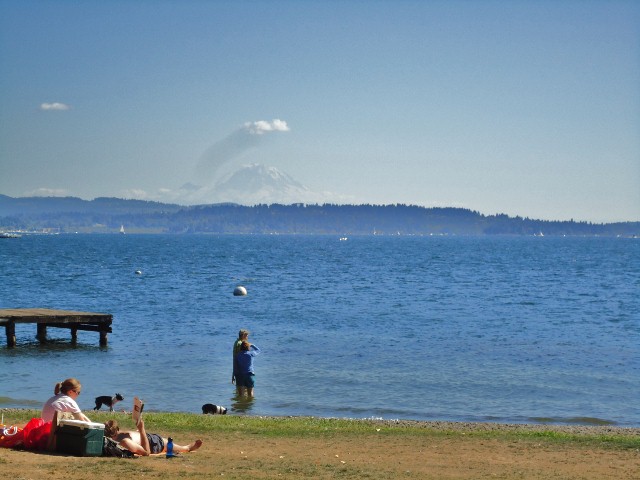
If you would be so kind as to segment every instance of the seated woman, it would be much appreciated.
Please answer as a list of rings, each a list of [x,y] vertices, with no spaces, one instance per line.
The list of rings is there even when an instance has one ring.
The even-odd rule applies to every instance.
[[[120,431],[119,426],[116,420],[110,420],[105,423],[104,436],[112,439],[117,442],[119,446],[137,455],[143,456],[147,456],[151,454],[159,454],[166,451],[166,445],[168,440],[159,435],[146,433],[143,420],[141,418],[137,426],[138,431]],[[177,453],[196,451],[202,444],[202,440],[198,440],[187,446],[173,444],[173,451]]]
[[[90,419],[83,414],[76,401],[81,391],[82,386],[78,380],[74,378],[70,378],[56,384],[54,390],[54,396],[48,399],[45,403],[40,417],[46,422],[52,422],[55,412],[68,413],[72,415],[74,419],[90,422]]]

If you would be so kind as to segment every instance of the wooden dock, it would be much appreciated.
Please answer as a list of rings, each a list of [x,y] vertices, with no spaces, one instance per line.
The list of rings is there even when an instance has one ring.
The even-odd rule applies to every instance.
[[[107,314],[50,309],[34,309],[0,309],[0,326],[4,325],[6,330],[7,345],[10,349],[16,346],[15,323],[35,323],[37,327],[37,338],[41,343],[45,343],[47,339],[47,327],[70,329],[72,345],[77,343],[77,330],[99,332],[101,346],[107,346],[107,334],[111,332],[112,314]]]

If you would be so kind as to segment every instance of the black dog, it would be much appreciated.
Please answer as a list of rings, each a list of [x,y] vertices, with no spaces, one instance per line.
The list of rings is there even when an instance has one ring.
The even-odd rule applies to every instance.
[[[202,405],[202,410],[203,414],[226,414],[227,412],[227,408],[209,403]]]
[[[120,401],[124,400],[124,398],[120,393],[116,393],[114,397],[106,396],[99,396],[95,398],[95,406],[94,410],[99,410],[103,404],[108,407],[112,411],[115,404]]]

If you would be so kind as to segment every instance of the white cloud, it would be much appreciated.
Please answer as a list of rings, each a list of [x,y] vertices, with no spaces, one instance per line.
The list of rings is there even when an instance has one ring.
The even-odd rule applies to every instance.
[[[58,111],[62,111],[69,110],[70,106],[66,104],[58,102],[54,102],[52,103],[43,103],[40,105],[40,109],[44,111],[50,111],[48,110]]]
[[[69,190],[63,189],[39,188],[28,192],[25,192],[24,196],[31,197],[61,197],[70,196]]]
[[[279,119],[275,119],[270,122],[263,120],[252,122],[248,122],[244,124],[244,128],[248,133],[256,135],[261,135],[267,132],[277,131],[282,132],[286,132],[290,131],[290,129],[285,121]]]

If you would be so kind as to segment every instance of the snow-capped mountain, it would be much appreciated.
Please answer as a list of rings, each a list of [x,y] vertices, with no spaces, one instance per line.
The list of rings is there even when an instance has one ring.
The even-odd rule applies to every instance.
[[[180,189],[184,200],[193,203],[220,203],[227,202],[245,205],[268,204],[278,203],[282,204],[303,203],[323,203],[333,201],[330,194],[314,192],[287,174],[275,168],[259,164],[252,164],[244,166],[213,185],[198,188],[191,184]]]

